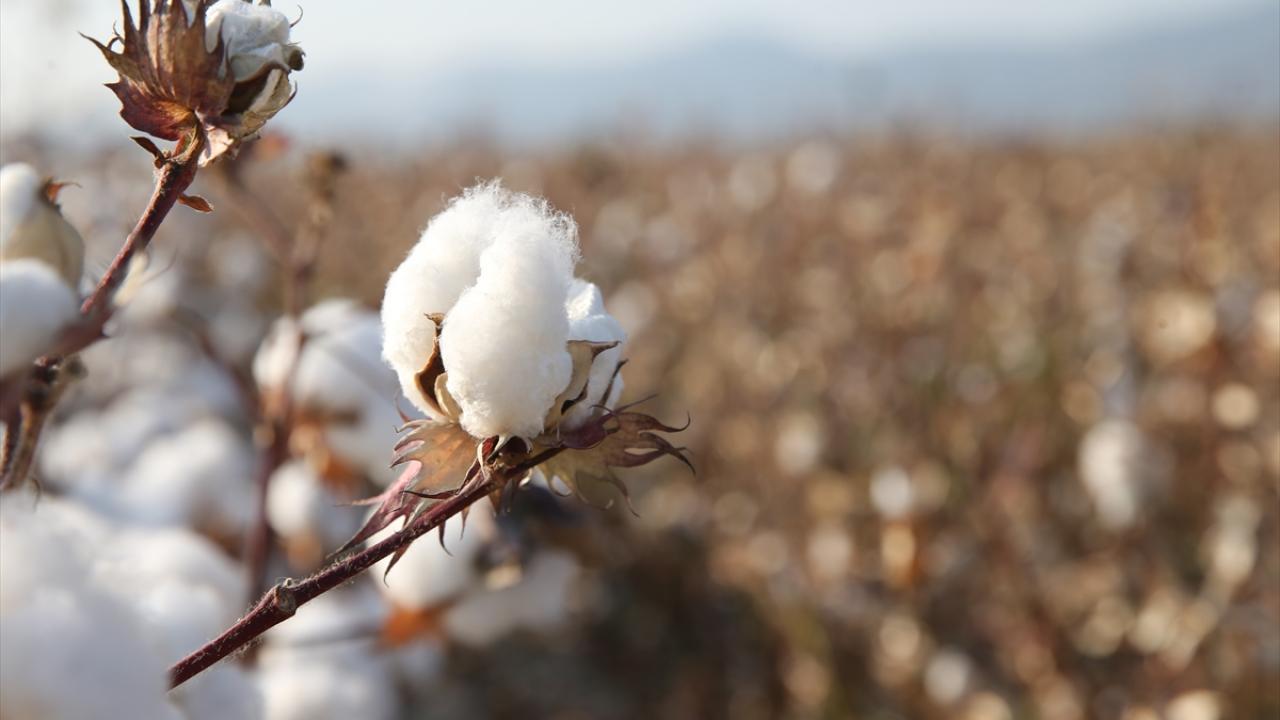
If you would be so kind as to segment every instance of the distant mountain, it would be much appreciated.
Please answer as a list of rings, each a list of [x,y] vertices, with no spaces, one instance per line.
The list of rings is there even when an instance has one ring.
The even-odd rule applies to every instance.
[[[1260,4],[1172,27],[1141,30],[1072,45],[1019,47],[984,45],[915,48],[860,62],[810,55],[761,38],[730,38],[624,64],[546,68],[484,67],[457,68],[407,84],[401,78],[393,96],[388,85],[368,84],[371,74],[354,72],[348,77],[311,78],[286,117],[304,134],[369,125],[371,108],[385,108],[376,130],[413,138],[443,137],[476,129],[516,142],[557,141],[633,127],[661,137],[699,131],[728,138],[748,139],[806,129],[880,124],[906,119],[935,126],[982,130],[1070,130],[1100,127],[1139,120],[1180,121],[1217,117],[1280,118],[1280,3],[1266,0]],[[387,97],[397,97],[395,107],[387,107]]]

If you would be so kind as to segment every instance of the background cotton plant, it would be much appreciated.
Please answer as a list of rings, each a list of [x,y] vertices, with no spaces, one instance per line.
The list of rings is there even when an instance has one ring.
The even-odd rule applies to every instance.
[[[0,716],[241,718],[838,717],[999,718],[1173,717],[1188,720],[1274,715],[1276,646],[1274,479],[1280,471],[1276,368],[1280,358],[1280,213],[1274,127],[1147,127],[1052,139],[832,128],[759,141],[598,136],[567,147],[507,147],[468,133],[443,145],[348,131],[319,151],[309,130],[327,121],[296,102],[280,110],[301,133],[283,137],[276,119],[217,158],[140,152],[120,136],[100,152],[18,137],[0,127],[0,156],[26,162],[18,208],[85,239],[81,270],[63,272],[61,243],[25,245],[35,256],[0,258],[0,271],[37,266],[71,309],[0,382],[1,433],[31,450],[26,471],[0,495]],[[202,54],[224,42],[227,80],[243,87],[239,125],[289,91],[351,99],[326,85],[345,55],[286,73],[298,29],[318,39],[315,7],[295,31],[290,6],[208,3]],[[674,453],[676,437],[698,461],[697,478],[666,462],[607,477],[634,458]],[[0,324],[0,356],[19,338],[10,321],[41,305],[27,292]],[[152,2],[150,27],[187,32],[196,3],[183,3],[162,23]],[[197,112],[179,125],[213,143],[223,122]],[[668,436],[638,409],[693,424]],[[31,225],[0,205],[0,235]],[[117,267],[111,256],[126,235],[134,252]],[[77,182],[50,199],[49,175]],[[8,34],[15,5],[0,3]],[[156,188],[141,182],[156,159]]]

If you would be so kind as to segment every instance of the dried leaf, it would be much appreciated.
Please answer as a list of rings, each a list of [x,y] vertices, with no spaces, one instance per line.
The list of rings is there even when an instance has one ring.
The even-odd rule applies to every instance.
[[[183,194],[179,197],[178,202],[195,210],[201,213],[212,213],[213,207],[203,196]]]

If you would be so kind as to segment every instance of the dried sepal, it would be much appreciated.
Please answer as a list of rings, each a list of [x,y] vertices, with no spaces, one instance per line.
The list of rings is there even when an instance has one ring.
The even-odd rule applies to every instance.
[[[344,552],[364,542],[399,519],[404,519],[407,526],[432,500],[449,496],[447,490],[455,490],[474,474],[476,441],[454,424],[422,420],[411,421],[403,430],[408,430],[396,446],[392,466],[406,466],[397,480],[380,495],[356,504],[379,505],[362,528],[338,552]]]
[[[123,30],[104,43],[88,37],[120,77],[108,85],[121,101],[121,117],[131,126],[154,137],[191,143],[198,135],[202,166],[230,151],[259,131],[265,122],[291,101],[295,91],[288,80],[290,72],[302,68],[302,50],[282,40],[275,45],[276,56],[258,50],[232,52],[222,26],[215,23],[210,36],[209,13],[213,0],[139,0],[136,24],[127,0],[122,0]],[[177,157],[180,149],[167,156],[139,141],[160,162],[167,157]]]
[[[569,341],[566,348],[572,363],[571,379],[565,389],[556,397],[545,418],[544,426],[548,431],[557,428],[563,416],[574,406],[583,401],[587,394],[589,378],[592,366],[598,355],[617,346],[618,342],[594,342],[582,340]]]
[[[612,469],[640,466],[665,456],[672,457],[682,462],[692,471],[693,467],[683,447],[677,447],[659,433],[676,433],[688,428],[668,426],[649,415],[631,410],[637,403],[614,410],[605,410],[579,427],[539,438],[536,445],[552,451],[549,457],[538,465],[538,469],[550,479],[558,480],[580,498],[587,499],[583,489],[592,483],[605,483],[614,487],[629,504],[629,494],[625,485],[616,476]]]
[[[199,212],[204,213],[209,213],[213,211],[213,207],[203,196],[183,194],[178,198],[178,202]]]
[[[150,0],[139,0],[139,18],[136,25],[127,1],[121,1],[125,29],[105,44],[86,36],[100,51],[119,76],[118,81],[108,85],[122,102],[121,116],[132,127],[159,138],[175,140],[200,129],[204,118],[217,118],[225,111],[236,83],[227,68],[225,45],[221,37],[212,49],[206,48],[206,18],[210,0],[200,0],[194,3],[190,17],[182,0],[157,0],[153,9]],[[121,47],[118,52],[112,49],[117,42]]]

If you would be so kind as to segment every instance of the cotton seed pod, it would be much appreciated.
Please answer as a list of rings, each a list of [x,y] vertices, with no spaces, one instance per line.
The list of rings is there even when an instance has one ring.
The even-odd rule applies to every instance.
[[[293,91],[288,79],[291,72],[303,68],[303,52],[289,41],[290,22],[265,0],[255,3],[244,0],[155,0],[139,0],[139,18],[136,25],[127,3],[123,2],[124,32],[104,44],[90,38],[119,75],[119,81],[108,85],[122,101],[121,116],[136,129],[162,139],[192,141],[198,133],[205,139],[200,164],[207,164],[251,136],[292,99]],[[122,45],[118,52],[111,48],[118,42]]]
[[[38,260],[48,265],[73,289],[77,287],[83,270],[84,244],[80,235],[65,219],[54,201],[61,184],[41,178],[31,166],[21,163],[13,163],[0,168],[0,262],[22,259]]]

